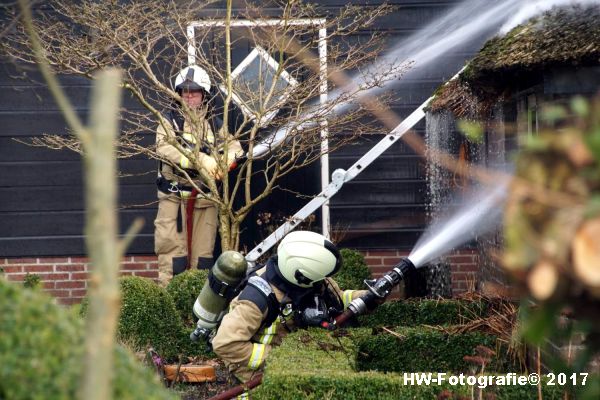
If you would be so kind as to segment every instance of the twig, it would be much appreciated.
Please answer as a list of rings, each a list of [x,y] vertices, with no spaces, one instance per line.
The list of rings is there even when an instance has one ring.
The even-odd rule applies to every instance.
[[[18,0],[22,15],[23,22],[32,47],[37,64],[47,84],[49,89],[56,101],[67,122],[74,132],[83,143],[90,144],[90,134],[84,126],[75,112],[74,108],[64,92],[49,65],[44,57],[44,50],[41,45],[38,35],[33,24],[33,18],[27,0]]]
[[[141,230],[144,225],[144,219],[138,216],[133,222],[127,231],[122,239],[119,244],[119,256],[121,257],[125,254],[126,250],[135,237]]]
[[[542,400],[541,373],[541,355],[540,346],[537,346],[537,374],[540,378],[538,382],[537,388],[538,396],[538,400]]]
[[[176,381],[177,382],[179,379],[180,371],[182,364],[182,357],[183,356],[179,355],[177,368],[176,371],[174,379],[171,382],[169,386],[170,387],[172,387]]]
[[[382,331],[383,330],[389,334],[394,336],[402,340],[406,338],[406,336],[400,334],[389,329],[385,327],[382,327]]]

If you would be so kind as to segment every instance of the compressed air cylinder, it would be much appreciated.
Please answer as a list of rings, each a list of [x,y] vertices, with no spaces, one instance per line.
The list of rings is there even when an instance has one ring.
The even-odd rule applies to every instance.
[[[208,330],[212,330],[217,324],[223,316],[230,301],[237,293],[236,289],[242,280],[246,277],[247,263],[243,255],[235,251],[226,251],[220,255],[213,266],[205,283],[193,307],[193,312],[199,319],[197,323],[198,328]]]

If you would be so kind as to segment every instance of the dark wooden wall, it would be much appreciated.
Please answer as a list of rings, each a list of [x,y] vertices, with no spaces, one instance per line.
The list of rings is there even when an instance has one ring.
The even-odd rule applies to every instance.
[[[83,235],[83,199],[81,163],[78,154],[64,150],[59,151],[28,146],[22,143],[45,133],[66,134],[65,122],[44,85],[14,78],[24,73],[33,78],[39,77],[35,70],[18,70],[5,58],[0,63],[0,228],[0,257],[79,255],[84,254]],[[403,143],[397,143],[355,180],[347,184],[332,202],[332,225],[346,231],[344,245],[359,248],[410,248],[424,227],[426,201],[424,163],[421,157],[412,153]],[[156,191],[154,186],[156,162],[139,157],[120,161],[120,169],[129,176],[119,179],[121,232],[138,216],[145,218],[146,226],[130,248],[130,254],[153,254],[153,221],[156,210]],[[476,49],[464,48],[443,57],[419,79],[409,79],[401,88],[400,97],[393,109],[405,117],[430,96],[438,85],[453,75]],[[390,33],[389,43],[404,39],[441,15],[458,2],[454,0],[421,0],[397,1],[398,9],[376,27]],[[89,82],[81,78],[63,77],[62,81],[66,91],[82,117],[88,114]],[[331,156],[331,171],[337,168],[347,168],[380,139],[371,139],[342,150]],[[314,192],[318,187],[318,165],[289,179],[286,184],[295,188],[304,186],[306,192]],[[289,198],[280,193],[275,201],[266,202],[263,208],[271,210],[279,205],[292,213],[308,200]],[[348,1],[322,0],[321,4],[333,13]],[[424,122],[415,127],[423,135]],[[137,107],[133,101],[126,100],[128,107]],[[146,140],[151,143],[154,137],[150,132]],[[254,216],[248,220],[252,225]]]
[[[332,227],[340,229],[344,246],[361,249],[411,249],[422,232],[427,221],[426,205],[428,201],[426,184],[425,161],[422,156],[416,154],[402,142],[398,141],[353,181],[347,183],[331,202]],[[393,110],[404,119],[430,97],[438,86],[452,77],[479,48],[480,43],[465,43],[426,66],[418,73],[406,75],[395,89],[397,99],[393,104]],[[393,1],[399,7],[393,14],[384,18],[376,28],[384,30],[389,38],[390,47],[411,37],[437,18],[441,17],[461,1]],[[347,169],[383,137],[375,135],[359,144],[350,146],[332,155],[329,165],[332,171],[338,168]],[[425,123],[424,119],[414,127],[417,134],[424,136]]]
[[[66,150],[59,151],[27,145],[35,137],[44,134],[66,134],[65,122],[48,91],[43,85],[34,82],[41,82],[38,72],[28,67],[16,67],[5,59],[0,65],[0,170],[0,213],[2,222],[0,232],[0,256],[83,255],[84,201],[82,183],[82,171],[80,157],[77,153]],[[119,204],[127,207],[120,210],[121,226],[128,227],[136,216],[143,216],[147,224],[143,234],[136,239],[133,248],[134,252],[152,252],[152,241],[151,228],[156,206],[133,207],[154,201],[155,162],[142,158],[119,160],[119,169],[131,176],[119,179]],[[88,114],[89,83],[86,79],[71,77],[61,77],[62,84],[81,117],[86,118]],[[25,74],[35,81],[13,78]],[[125,103],[132,109],[136,104],[128,98]],[[148,136],[147,140],[154,141],[153,137]]]

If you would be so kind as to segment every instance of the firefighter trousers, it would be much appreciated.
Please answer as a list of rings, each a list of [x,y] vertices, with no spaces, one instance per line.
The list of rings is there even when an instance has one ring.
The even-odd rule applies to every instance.
[[[213,263],[213,254],[217,230],[217,208],[213,203],[205,199],[197,199],[194,204],[191,246],[191,259],[188,261],[187,236],[186,199],[173,194],[158,193],[158,213],[154,222],[155,228],[155,252],[158,257],[159,281],[162,285],[166,285],[173,276],[186,270],[188,265],[192,268],[207,269],[211,268]]]

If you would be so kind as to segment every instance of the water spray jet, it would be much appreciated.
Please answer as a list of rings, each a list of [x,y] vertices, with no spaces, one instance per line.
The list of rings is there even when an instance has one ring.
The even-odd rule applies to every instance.
[[[408,257],[403,259],[387,273],[379,279],[365,280],[368,292],[365,296],[353,300],[348,306],[347,310],[335,319],[334,323],[324,327],[332,329],[344,324],[350,317],[363,314],[375,308],[386,300],[393,288],[397,286],[403,281],[409,280],[416,272],[420,268],[459,245],[463,244],[474,238],[476,234],[480,234],[490,230],[496,226],[503,209],[502,205],[507,196],[508,180],[490,192],[484,192],[485,188],[477,192],[472,198],[476,205],[469,204],[461,209],[446,221],[434,225],[424,234]]]
[[[468,242],[477,236],[493,230],[500,222],[500,218],[503,212],[503,206],[508,194],[509,179],[490,191],[488,186],[483,187],[472,195],[458,211],[446,219],[438,221],[430,226],[421,237],[409,255],[415,266],[419,267],[438,258],[459,246]]]
[[[348,83],[330,93],[328,101],[333,102],[339,98],[355,92],[348,101],[336,105],[331,112],[337,116],[350,111],[359,102],[401,85],[404,80],[398,75],[403,74],[402,78],[409,77],[413,79],[424,72],[425,67],[467,41],[475,38],[482,43],[498,32],[505,33],[525,20],[555,7],[579,4],[600,4],[600,0],[535,0],[526,4],[521,0],[506,0],[495,2],[483,0],[467,0],[454,7],[449,13],[395,46],[379,61],[363,69],[363,72],[350,78]],[[255,150],[246,156],[258,159],[264,157],[283,143],[294,132],[301,132],[307,128],[315,126],[316,122],[308,122],[314,113],[309,110],[304,118],[307,122],[295,127],[282,127],[273,132],[255,146]],[[357,89],[366,84],[370,76],[379,76],[384,74],[387,76],[383,83],[362,91]],[[410,68],[404,75],[404,67],[411,64]]]

